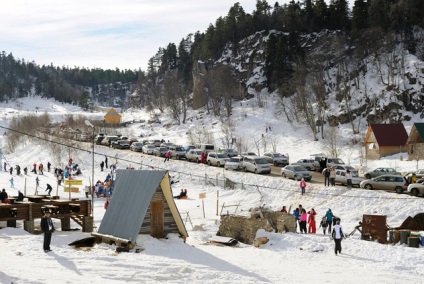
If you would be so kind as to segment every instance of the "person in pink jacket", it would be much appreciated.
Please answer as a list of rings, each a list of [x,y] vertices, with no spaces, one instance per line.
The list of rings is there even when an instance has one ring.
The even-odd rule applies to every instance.
[[[303,177],[300,182],[301,194],[304,195],[305,193],[306,183]]]
[[[307,214],[305,209],[302,209],[302,210],[299,222],[300,224],[300,232],[303,233],[307,233],[306,222],[307,224]]]

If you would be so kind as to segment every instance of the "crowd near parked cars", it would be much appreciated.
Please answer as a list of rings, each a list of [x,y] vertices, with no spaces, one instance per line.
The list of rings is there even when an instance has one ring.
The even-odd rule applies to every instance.
[[[342,159],[335,157],[329,157],[324,154],[314,154],[309,158],[300,159],[290,164],[289,155],[276,152],[267,152],[260,156],[253,152],[239,152],[231,148],[218,148],[212,144],[202,143],[187,146],[177,145],[171,142],[159,139],[138,141],[137,139],[119,135],[106,135],[100,134],[95,137],[94,143],[122,150],[129,150],[159,157],[165,157],[166,160],[173,159],[179,160],[184,159],[189,162],[202,163],[212,166],[223,167],[227,170],[250,172],[258,174],[271,174],[271,166],[281,166],[281,176],[299,181],[310,181],[312,177],[311,171],[319,171],[324,177],[325,186],[345,185],[349,188],[358,187],[369,190],[386,190],[400,193],[407,192],[415,196],[424,195],[424,170],[420,170],[404,175],[392,168],[382,167],[367,171],[360,177],[357,169],[344,163]]]

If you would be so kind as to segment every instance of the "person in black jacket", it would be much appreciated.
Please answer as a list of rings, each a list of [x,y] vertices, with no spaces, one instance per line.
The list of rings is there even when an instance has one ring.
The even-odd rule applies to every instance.
[[[40,226],[43,233],[44,233],[44,237],[43,246],[44,252],[48,252],[51,251],[50,246],[52,234],[54,231],[55,230],[54,227],[52,220],[50,217],[50,210],[49,212],[48,210],[44,212],[44,216],[41,218],[41,222]]]
[[[51,195],[52,187],[50,184],[47,184],[47,187],[45,191],[48,191],[48,195]]]

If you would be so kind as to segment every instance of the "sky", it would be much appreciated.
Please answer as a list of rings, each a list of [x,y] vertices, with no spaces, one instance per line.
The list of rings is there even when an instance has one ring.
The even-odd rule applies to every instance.
[[[103,180],[108,172],[101,172],[99,164],[108,154],[110,163],[118,156],[118,169],[129,167],[146,170],[168,169],[173,180],[178,182],[172,185],[173,195],[177,195],[183,188],[188,189],[188,198],[175,202],[189,235],[185,243],[175,234],[168,235],[166,239],[156,239],[146,235],[139,235],[135,244],[142,252],[115,253],[116,246],[101,243],[89,248],[76,249],[67,244],[90,236],[71,220],[71,227],[76,231],[62,231],[59,220],[53,217],[56,230],[52,237],[51,252],[45,253],[42,249],[43,235],[24,232],[22,221],[17,221],[17,228],[0,228],[0,244],[2,255],[0,283],[219,283],[385,283],[422,283],[424,272],[423,246],[414,248],[398,243],[394,245],[362,240],[358,232],[342,241],[342,254],[334,255],[334,242],[317,226],[317,234],[276,233],[259,230],[255,236],[268,238],[269,242],[258,248],[248,244],[240,243],[234,247],[215,245],[210,241],[219,231],[220,218],[216,213],[216,207],[232,214],[247,216],[250,208],[262,206],[270,210],[280,210],[283,204],[292,209],[301,204],[308,210],[315,208],[318,221],[329,208],[342,220],[341,225],[346,234],[351,233],[364,214],[386,215],[388,226],[397,227],[409,216],[422,212],[424,198],[376,190],[372,191],[356,188],[350,190],[342,186],[327,187],[319,183],[307,183],[305,196],[300,194],[299,182],[279,177],[232,171],[184,161],[171,160],[165,163],[162,158],[95,145],[95,180]],[[322,141],[312,142],[306,127],[296,123],[291,125],[282,117],[275,116],[275,104],[269,103],[263,108],[252,108],[256,99],[251,99],[240,105],[235,105],[233,113],[236,134],[259,138],[265,130],[265,122],[272,126],[272,130],[264,135],[275,135],[280,141],[277,151],[290,154],[291,162],[325,150]],[[220,120],[203,113],[203,119],[195,119],[200,115],[194,110],[188,117],[193,120],[186,125],[171,125],[172,118],[165,113],[159,117],[163,123],[145,127],[140,123],[134,123],[121,133],[129,136],[144,132],[181,144],[187,144],[187,128],[208,127],[219,145]],[[56,121],[68,114],[85,115],[91,119],[101,118],[103,113],[86,113],[78,107],[32,96],[0,104],[0,126],[7,126],[12,117],[30,113],[39,114],[47,111]],[[13,153],[7,151],[7,136],[0,134],[0,141],[8,166],[29,166],[50,161],[53,167],[63,167],[68,159],[68,149],[51,148],[47,142],[28,142],[19,145]],[[35,174],[17,176],[14,170],[14,189],[9,185],[10,173],[0,170],[0,188],[5,188],[9,195],[16,195],[18,189],[30,195],[35,191]],[[88,185],[92,170],[91,143],[79,143],[85,151],[71,150],[70,154],[82,171],[83,186]],[[393,167],[402,172],[415,169],[416,161],[401,160],[399,154],[365,164],[370,169],[382,166]],[[339,157],[355,167],[364,166],[359,156],[360,150],[345,144]],[[94,224],[97,229],[103,219],[105,198],[94,197]],[[224,176],[235,182],[244,182],[245,188],[227,189],[215,184],[217,179],[222,180]],[[44,175],[38,175],[42,194],[47,183],[56,185],[53,173],[45,171]],[[133,118],[148,118],[150,113],[138,110],[128,110],[122,114],[125,120]],[[66,201],[69,197],[62,186],[53,186],[53,193]],[[350,137],[349,124],[339,127],[343,137]],[[81,186],[80,193],[72,193],[72,198],[86,199]],[[413,122],[404,122],[409,129]],[[206,198],[198,199],[201,192]],[[35,226],[40,224],[37,218]]]
[[[210,23],[215,23],[216,18],[226,15],[233,4],[238,1],[247,13],[251,13],[255,8],[256,0],[230,1],[226,0],[206,1],[185,0],[181,1],[161,0],[157,1],[135,0],[124,0],[120,1],[106,0],[75,0],[71,1],[59,0],[15,0],[3,3],[0,12],[1,23],[0,28],[0,50],[12,54],[17,58],[33,61],[41,65],[67,66],[71,68],[75,66],[92,68],[115,69],[139,69],[146,70],[148,59],[154,56],[160,47],[165,47],[171,42],[177,44],[188,35],[197,31],[204,32]]]
[[[17,58],[43,65],[65,66],[72,68],[76,66],[88,68],[146,70],[149,59],[154,56],[160,47],[165,47],[171,42],[177,44],[189,34],[193,34],[197,31],[204,32],[210,23],[214,24],[217,18],[226,16],[231,6],[238,1],[247,13],[252,13],[256,5],[256,0],[247,0],[231,1],[225,0],[205,1],[185,0],[181,1],[161,0],[157,1],[135,0],[124,0],[120,1],[106,0],[71,0],[15,0],[3,2],[0,11],[0,17],[2,21],[0,28],[0,51],[13,54]],[[290,0],[277,1],[282,5]],[[268,1],[269,5],[274,6],[274,1]]]

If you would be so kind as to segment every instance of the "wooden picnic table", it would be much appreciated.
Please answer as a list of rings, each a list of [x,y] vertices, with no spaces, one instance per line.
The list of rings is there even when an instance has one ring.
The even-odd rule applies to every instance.
[[[43,202],[43,198],[44,200],[46,196],[44,195],[33,195],[31,196],[26,196],[27,199],[28,197],[28,201],[35,202],[35,203],[39,203]]]

